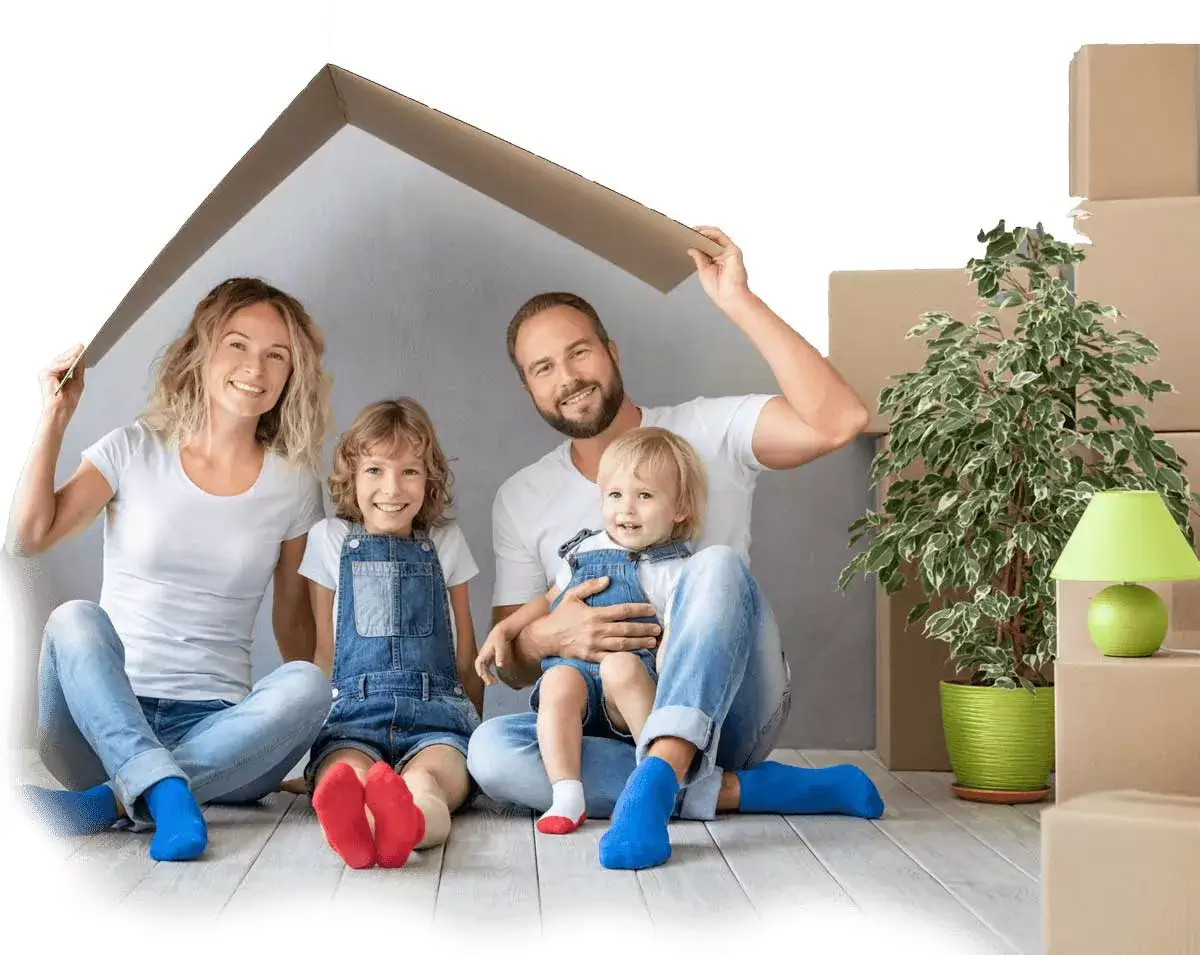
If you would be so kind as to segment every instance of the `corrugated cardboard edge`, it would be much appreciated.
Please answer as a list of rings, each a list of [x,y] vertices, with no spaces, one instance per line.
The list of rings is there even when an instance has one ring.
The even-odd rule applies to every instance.
[[[663,292],[669,292],[695,270],[685,251],[691,244],[718,255],[720,247],[667,216],[548,160],[337,66],[331,68],[334,84],[345,107],[347,122],[599,255]]]
[[[1068,192],[1075,197],[1086,197],[1087,170],[1081,167],[1086,161],[1087,152],[1081,145],[1085,141],[1084,126],[1088,112],[1081,99],[1088,85],[1080,82],[1080,60],[1085,57],[1088,47],[1084,46],[1070,60],[1068,77],[1069,97],[1068,142],[1068,165],[1069,175]]]
[[[722,247],[667,216],[495,136],[333,64],[325,65],[208,195],[130,289],[87,346],[85,365],[93,367],[152,304],[200,257],[300,165],[346,125],[352,125],[411,155],[571,240],[666,294],[695,272],[688,247],[719,255]]]
[[[137,280],[86,347],[85,366],[94,366],[134,323],[183,273],[280,183],[345,125],[345,116],[335,90],[328,67],[323,67],[207,196]]]

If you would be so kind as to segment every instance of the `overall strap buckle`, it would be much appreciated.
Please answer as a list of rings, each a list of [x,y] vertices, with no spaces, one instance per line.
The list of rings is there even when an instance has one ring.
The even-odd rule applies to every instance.
[[[598,532],[584,528],[558,548],[557,555],[561,558],[565,558],[567,554],[576,548],[585,540]]]

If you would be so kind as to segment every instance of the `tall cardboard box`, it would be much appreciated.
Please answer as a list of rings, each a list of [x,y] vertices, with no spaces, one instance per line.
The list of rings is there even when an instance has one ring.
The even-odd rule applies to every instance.
[[[1069,72],[1069,187],[1071,195],[1096,199],[1115,199],[1197,195],[1200,190],[1200,158],[1197,129],[1197,46],[1193,44],[1137,44],[1133,45],[1091,45],[1082,47],[1071,61]]]
[[[1197,266],[1197,251],[1200,247],[1200,197],[1133,200],[1089,201],[1080,204],[1077,231],[1089,238],[1085,259],[1075,269],[1075,291],[1078,298],[1116,307],[1125,317],[1120,323],[1105,322],[1109,330],[1133,329],[1157,344],[1160,357],[1138,370],[1145,379],[1162,378],[1174,386],[1178,394],[1158,394],[1152,403],[1135,396],[1147,414],[1143,422],[1157,432],[1200,432],[1200,376],[1195,373],[1200,350],[1200,320],[1196,317],[1200,296],[1200,270]]]
[[[970,321],[985,308],[966,269],[855,271],[831,272],[829,279],[829,360],[872,412],[865,434],[884,435],[888,430],[888,417],[878,413],[879,393],[893,375],[916,370],[924,364],[928,351],[925,337],[904,338],[908,330],[918,323],[926,311],[949,311],[962,321]]]
[[[1200,799],[1156,795],[1143,792],[1107,792],[1060,802],[1042,813],[1042,898],[1044,955],[1195,955],[1200,952],[1200,905],[1196,904],[1200,877]]]
[[[1123,659],[1095,655],[1093,659],[1056,660],[1056,788],[1059,800],[1107,790],[1133,788],[1161,793],[1200,796],[1200,652],[1165,649],[1149,658]]]
[[[924,597],[919,584],[914,581],[897,594],[888,596],[881,585],[876,586],[876,751],[888,769],[910,771],[951,771],[941,719],[939,682],[956,678],[947,643],[923,636],[923,622],[907,625],[907,615]],[[881,508],[891,481],[887,480],[878,488],[876,507]],[[920,468],[910,467],[904,474],[905,478],[920,477]],[[876,441],[876,452],[886,447],[886,437]]]

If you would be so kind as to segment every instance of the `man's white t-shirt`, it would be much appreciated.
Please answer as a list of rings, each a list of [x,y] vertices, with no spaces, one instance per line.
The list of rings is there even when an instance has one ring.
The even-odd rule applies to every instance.
[[[127,673],[137,696],[181,700],[220,699],[239,703],[251,690],[251,640],[255,618],[277,565],[282,542],[303,536],[324,515],[319,475],[268,453],[256,483],[243,494],[222,496],[207,493],[194,484],[183,469],[177,445],[163,440],[140,421],[110,432],[82,453],[101,473],[115,493],[105,512],[102,590],[99,601],[124,643]]]
[[[321,520],[309,532],[304,556],[299,571],[301,575],[334,592],[333,631],[336,640],[339,599],[339,574],[341,550],[350,527],[350,523],[341,518],[334,517]],[[479,572],[464,535],[457,523],[452,522],[430,530],[429,535],[439,561],[447,590],[474,578]],[[449,614],[452,638],[457,641],[457,626],[452,609]]]
[[[600,492],[596,484],[583,476],[571,461],[569,440],[503,482],[493,502],[493,541],[496,569],[493,606],[520,605],[548,590],[562,562],[557,549],[581,529],[604,527]],[[750,529],[753,493],[758,474],[766,469],[753,455],[752,440],[759,414],[772,395],[746,395],[717,398],[699,398],[677,405],[642,409],[642,427],[660,427],[680,435],[693,445],[706,467],[709,487],[706,519],[702,537],[693,544],[696,550],[716,543],[731,546],[749,566]]]
[[[636,565],[639,583],[647,599],[655,608],[659,622],[665,624],[669,602],[683,569],[685,558],[674,558],[660,561],[638,561]],[[629,549],[612,540],[606,532],[602,531],[582,541],[573,553],[577,555],[596,550],[614,549],[624,551]],[[554,581],[560,594],[569,585],[572,575],[570,565],[563,559]]]

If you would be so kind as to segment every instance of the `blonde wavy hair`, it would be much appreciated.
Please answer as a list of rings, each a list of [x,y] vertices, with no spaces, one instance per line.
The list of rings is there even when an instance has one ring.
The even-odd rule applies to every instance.
[[[262,302],[271,305],[285,322],[291,341],[292,370],[276,405],[260,417],[255,436],[264,447],[290,462],[316,470],[321,469],[323,441],[328,427],[331,378],[322,365],[325,347],[323,334],[297,299],[257,278],[236,277],[225,280],[209,292],[197,305],[185,331],[166,348],[156,363],[155,380],[148,408],[140,417],[152,430],[170,440],[181,442],[203,430],[210,408],[206,399],[205,370],[224,326],[236,311]]]
[[[371,450],[409,446],[422,458],[426,472],[425,498],[413,522],[414,527],[428,529],[449,523],[445,512],[454,504],[451,489],[453,475],[428,413],[412,398],[403,397],[375,402],[364,408],[339,439],[334,452],[332,471],[328,484],[332,503],[337,517],[361,523],[363,516],[356,497],[356,472],[362,460]]]
[[[693,445],[675,433],[659,427],[639,427],[621,434],[605,450],[598,465],[597,482],[602,488],[614,472],[627,468],[644,480],[651,480],[651,476],[673,479],[677,491],[679,505],[686,515],[686,519],[676,524],[667,542],[694,541],[702,535],[706,514],[708,490],[706,469]]]

